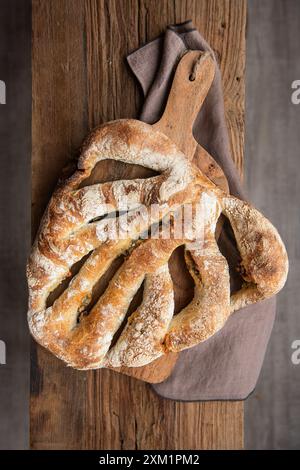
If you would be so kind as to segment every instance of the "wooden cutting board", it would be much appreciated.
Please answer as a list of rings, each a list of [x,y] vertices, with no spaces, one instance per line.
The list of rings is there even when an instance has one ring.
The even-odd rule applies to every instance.
[[[190,160],[194,159],[199,168],[214,182],[226,191],[228,190],[228,184],[223,172],[210,155],[195,140],[192,133],[193,125],[212,83],[215,72],[215,63],[210,54],[197,51],[189,51],[181,59],[177,67],[164,113],[160,120],[153,125],[154,129],[163,133],[169,137]],[[191,301],[193,297],[194,285],[186,267],[183,254],[183,248],[179,247],[172,255],[169,265],[174,286],[175,304],[175,314]],[[146,366],[135,368],[120,367],[112,369],[150,383],[160,383],[170,375],[178,357],[178,354],[170,353],[154,361]],[[97,182],[102,182],[114,179],[125,179],[150,176],[150,170],[134,165],[130,166],[110,161],[98,164],[89,179],[84,184],[93,184]],[[120,265],[123,260],[117,260],[99,283],[94,291],[94,297],[97,298],[104,292],[109,280]],[[131,306],[130,313],[135,310],[141,301],[142,295],[141,289],[136,296]]]

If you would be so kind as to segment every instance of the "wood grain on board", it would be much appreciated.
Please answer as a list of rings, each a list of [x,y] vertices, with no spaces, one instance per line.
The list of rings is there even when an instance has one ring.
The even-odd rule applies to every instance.
[[[93,126],[112,119],[136,117],[141,105],[140,91],[123,60],[126,54],[161,33],[167,24],[179,22],[192,18],[195,24],[214,49],[219,59],[223,80],[227,121],[232,145],[233,157],[241,173],[243,168],[245,35],[246,5],[245,0],[161,0],[159,9],[155,0],[84,0],[33,0],[32,13],[33,38],[32,61],[33,99],[32,134],[32,235],[36,232],[40,219],[63,166],[78,154],[78,149],[84,137]],[[243,404],[236,402],[183,403],[163,399],[157,396],[147,384],[126,376],[107,370],[80,372],[65,367],[63,363],[36,344],[32,344],[31,399],[31,448],[38,449],[197,449],[241,448],[243,444]],[[120,167],[115,177],[124,178],[124,169]]]
[[[198,164],[204,174],[208,176],[217,184],[227,191],[228,186],[227,180],[222,170],[208,153],[194,139],[192,131],[193,125],[210,88],[215,74],[215,62],[209,53],[203,54],[198,51],[189,51],[181,59],[177,67],[165,109],[160,119],[152,126],[155,130],[163,133],[169,137],[186,156],[191,161],[194,157],[196,152],[202,156],[198,160]],[[169,268],[173,283],[175,306],[175,312],[181,311],[192,299],[194,295],[194,284],[186,267],[183,249],[181,247],[173,252],[169,262]],[[150,383],[160,383],[170,375],[176,363],[179,354],[169,353],[142,367],[129,367],[111,368],[126,374]],[[103,174],[102,166],[97,173],[97,182],[108,176]],[[139,177],[139,170],[129,170],[131,176]],[[197,71],[193,81],[189,78],[197,64]],[[135,311],[138,306],[137,304],[130,308]],[[139,303],[143,299],[140,294]]]

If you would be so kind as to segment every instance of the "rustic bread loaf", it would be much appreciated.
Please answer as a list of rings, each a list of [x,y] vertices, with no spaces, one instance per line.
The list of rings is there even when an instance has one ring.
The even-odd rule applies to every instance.
[[[92,133],[85,143],[74,174],[56,188],[44,215],[28,263],[29,306],[28,319],[31,332],[38,342],[72,367],[80,369],[127,366],[132,367],[145,365],[167,352],[183,350],[209,338],[221,328],[233,311],[276,294],[284,285],[288,269],[287,253],[278,233],[266,218],[250,205],[224,193],[202,174],[164,134],[153,130],[151,126],[135,120],[119,120],[101,126]],[[245,284],[231,296],[228,263],[220,252],[215,237],[216,222],[222,212],[230,221],[241,257],[241,272]],[[90,175],[97,163],[107,159],[141,165],[156,171],[158,175],[145,179],[123,180],[84,186],[84,182]],[[194,299],[179,313],[174,316],[174,292],[168,262],[174,250],[184,244],[187,266],[195,284]],[[125,253],[125,260],[111,280],[106,290],[87,313],[94,286],[116,258]],[[88,254],[84,264],[52,305],[47,305],[49,295],[69,276],[71,267]],[[176,220],[186,206],[191,208],[187,229],[178,235],[176,231]],[[126,314],[133,298],[143,283],[144,287],[142,304],[127,318]],[[165,237],[164,226],[168,226],[169,232]]]

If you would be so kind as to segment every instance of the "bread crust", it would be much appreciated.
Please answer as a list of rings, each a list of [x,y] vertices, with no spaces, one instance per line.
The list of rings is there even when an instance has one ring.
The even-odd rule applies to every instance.
[[[165,135],[153,130],[151,126],[136,120],[118,120],[101,126],[92,132],[84,144],[75,173],[57,187],[47,207],[29,258],[27,270],[29,293],[28,323],[32,334],[38,342],[72,367],[80,369],[127,366],[135,367],[147,364],[163,354],[188,348],[208,339],[223,326],[233,311],[276,294],[284,285],[288,270],[288,260],[285,248],[277,231],[265,217],[249,204],[224,193],[203,175]],[[242,259],[241,273],[246,283],[241,290],[230,296],[228,263],[220,252],[215,239],[215,227],[221,212],[230,220]],[[145,166],[160,173],[148,179],[124,180],[81,187],[98,162],[109,159]],[[174,298],[172,280],[169,272],[168,261],[174,250],[184,244],[187,266],[195,282],[194,299],[180,313],[174,316]],[[171,211],[178,211],[186,204],[202,206],[201,221],[194,216],[191,221],[192,231],[179,238],[172,233],[168,239],[162,239],[157,227],[156,236],[146,240],[140,239],[143,233],[169,215]],[[129,251],[125,261],[111,280],[106,290],[87,315],[83,314],[90,300],[93,287],[117,257]],[[85,255],[89,255],[78,273],[51,306],[47,307],[48,296],[70,273],[71,267]],[[132,299],[142,284],[144,284],[143,302],[122,326]],[[112,224],[107,215],[115,211],[125,211]],[[121,334],[114,345],[114,336],[121,327]],[[154,204],[159,211],[151,211]],[[141,206],[145,213],[139,213]]]

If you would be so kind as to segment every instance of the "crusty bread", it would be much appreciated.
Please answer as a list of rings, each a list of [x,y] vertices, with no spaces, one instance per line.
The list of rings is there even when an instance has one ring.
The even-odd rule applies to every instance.
[[[28,263],[29,306],[28,319],[31,332],[37,341],[71,366],[80,369],[127,366],[132,367],[145,365],[169,351],[180,351],[207,339],[219,330],[233,311],[273,295],[283,287],[288,272],[288,260],[284,246],[275,228],[258,211],[248,204],[224,193],[205,177],[176,147],[165,135],[153,130],[151,126],[135,120],[119,120],[101,126],[92,133],[85,143],[75,173],[55,190],[43,217]],[[222,212],[231,223],[242,259],[242,273],[245,283],[241,290],[230,296],[229,271],[226,259],[220,253],[215,238],[215,226]],[[158,175],[147,179],[123,180],[88,186],[82,186],[97,163],[105,158],[144,166],[156,171]],[[168,268],[168,261],[173,251],[180,245],[185,245],[186,263],[195,283],[194,299],[180,313],[174,316],[174,300],[172,280]],[[127,252],[125,260],[110,282],[107,288],[88,314],[84,314],[94,286],[116,257]],[[186,205],[192,206],[192,214],[200,207],[201,217],[191,216],[189,229],[180,236],[175,236],[176,214]],[[48,295],[70,274],[70,268],[87,254],[87,259],[61,295],[47,308]],[[132,299],[144,282],[143,302],[123,324]],[[171,211],[170,236],[165,238],[159,223],[169,217]],[[151,238],[144,239],[149,226],[155,227]],[[118,211],[118,217],[112,225],[112,218],[104,217]],[[121,333],[115,343],[114,338],[121,328]]]

